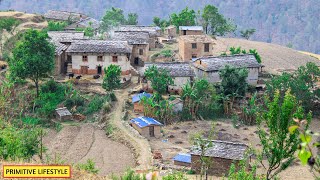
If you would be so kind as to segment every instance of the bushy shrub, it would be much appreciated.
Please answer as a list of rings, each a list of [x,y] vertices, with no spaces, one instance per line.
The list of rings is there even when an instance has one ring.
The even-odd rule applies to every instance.
[[[113,176],[112,179],[115,180],[146,180],[146,176],[144,175],[136,174],[134,170],[130,169],[128,169],[123,176],[117,177],[118,176]]]
[[[100,171],[99,170],[95,168],[95,163],[90,159],[88,159],[86,163],[80,164],[79,163],[76,167],[81,170],[83,170],[89,173],[96,174]]]
[[[101,97],[100,95],[95,95],[89,103],[86,110],[85,110],[84,114],[86,115],[90,115],[100,110],[102,107],[106,99],[106,96]]]
[[[103,108],[104,112],[108,113],[109,112],[111,111],[111,106],[110,102],[106,101],[103,105]]]
[[[117,101],[117,98],[115,94],[113,93],[115,92],[111,92],[109,96],[110,96],[111,101]]]
[[[24,124],[33,126],[41,124],[41,120],[38,118],[32,117],[26,116],[28,117],[25,117],[21,119]]]
[[[78,95],[75,95],[67,99],[64,103],[65,106],[69,109],[74,108],[72,107],[77,106],[78,109],[80,106],[84,106],[85,102],[85,101],[82,97]]]
[[[180,172],[175,172],[171,174],[169,174],[167,175],[162,177],[162,180],[188,180],[188,179],[185,175],[184,173]]]

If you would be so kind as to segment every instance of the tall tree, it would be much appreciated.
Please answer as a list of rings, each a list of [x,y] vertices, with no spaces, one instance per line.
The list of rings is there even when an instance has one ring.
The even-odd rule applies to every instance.
[[[105,14],[102,19],[101,27],[101,31],[105,32],[110,30],[112,27],[121,25],[126,23],[126,21],[125,17],[123,13],[123,10],[119,8],[116,8],[112,7],[111,9],[107,10]]]
[[[194,10],[190,9],[189,10],[187,6],[186,8],[182,10],[179,14],[174,13],[170,15],[171,24],[175,25],[178,29],[179,26],[192,26],[196,24],[196,14]]]
[[[168,71],[164,69],[160,68],[157,67],[153,65],[154,66],[148,67],[144,74],[147,79],[147,80],[151,81],[151,84],[152,88],[160,94],[165,94],[169,85],[173,85],[173,80]]]
[[[242,37],[248,40],[256,31],[256,29],[252,28],[250,29],[242,30],[240,31],[241,37]]]
[[[226,33],[233,32],[236,30],[236,26],[232,23],[230,19],[226,19],[223,15],[218,12],[218,8],[212,5],[206,5],[204,9],[202,15],[203,21],[203,25],[207,34],[218,35],[222,36],[226,34]]]
[[[138,14],[136,13],[129,13],[127,19],[126,24],[129,25],[137,25],[138,23]]]
[[[161,21],[160,17],[153,17],[153,21],[154,25],[161,27],[159,26],[161,26],[160,21]]]
[[[23,40],[17,44],[13,51],[13,58],[9,62],[10,71],[14,77],[17,77],[23,79],[29,78],[34,82],[36,87],[37,97],[39,96],[39,82],[42,78],[47,77],[50,72],[54,69],[54,62],[55,48],[51,43],[47,41],[48,37],[47,33],[34,30],[28,30],[24,35]]]
[[[103,80],[102,87],[108,91],[113,91],[115,89],[120,88],[120,84],[121,80],[120,81],[121,72],[121,68],[120,66],[111,64],[107,69],[105,68],[104,70],[105,74]]]

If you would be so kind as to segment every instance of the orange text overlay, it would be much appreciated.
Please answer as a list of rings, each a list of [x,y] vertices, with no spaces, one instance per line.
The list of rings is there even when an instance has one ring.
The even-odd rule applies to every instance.
[[[3,178],[70,178],[71,176],[71,168],[70,166],[66,166],[46,165],[3,165]]]

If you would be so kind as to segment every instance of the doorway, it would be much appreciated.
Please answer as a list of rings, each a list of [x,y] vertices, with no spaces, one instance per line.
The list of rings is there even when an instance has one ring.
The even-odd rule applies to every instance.
[[[187,31],[185,30],[183,30],[183,35],[187,35]]]
[[[81,72],[79,73],[84,74],[88,74],[88,66],[81,66]]]
[[[97,69],[97,74],[102,74],[102,66],[98,66]]]
[[[134,60],[134,64],[137,65],[139,65],[139,58],[137,56]]]
[[[149,129],[149,133],[150,137],[154,137],[154,126],[150,126]]]

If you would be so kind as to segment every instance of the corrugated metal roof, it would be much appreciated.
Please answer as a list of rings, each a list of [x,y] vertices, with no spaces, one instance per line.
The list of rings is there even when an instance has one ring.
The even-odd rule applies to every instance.
[[[150,98],[152,95],[148,93],[142,93],[134,95],[133,95],[132,99],[132,103],[139,102],[142,98],[143,97]]]
[[[191,155],[189,154],[180,153],[174,157],[173,160],[176,161],[182,162],[185,163],[191,163]]]
[[[179,26],[179,30],[186,30],[199,31],[203,31],[203,27],[201,26]]]
[[[156,120],[152,118],[143,116],[141,117],[135,118],[130,121],[130,122],[135,124],[141,128],[146,127],[152,125],[162,126],[162,124]]]

